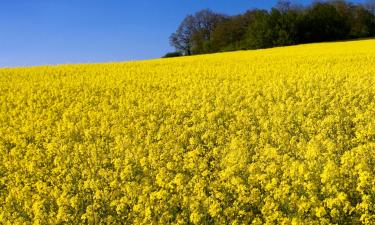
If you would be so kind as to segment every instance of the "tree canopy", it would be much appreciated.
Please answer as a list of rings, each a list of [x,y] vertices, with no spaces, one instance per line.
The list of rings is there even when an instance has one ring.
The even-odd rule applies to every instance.
[[[306,7],[294,4],[287,0],[280,0],[272,9],[268,10],[253,9],[239,15],[229,16],[214,12],[208,9],[201,10],[193,15],[187,15],[175,32],[170,37],[170,42],[180,54],[187,55],[217,52],[250,49],[265,48],[305,43],[342,40],[358,38],[365,38],[375,36],[375,0],[370,0],[363,4],[355,4],[341,0],[317,1]]]

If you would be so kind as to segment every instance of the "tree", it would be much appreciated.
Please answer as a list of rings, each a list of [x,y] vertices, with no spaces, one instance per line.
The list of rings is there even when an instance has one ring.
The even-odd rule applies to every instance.
[[[176,50],[181,52],[186,55],[191,55],[192,51],[192,35],[196,32],[195,29],[195,19],[192,15],[188,15],[181,23],[176,32],[171,35],[170,38],[170,42],[176,49]]]
[[[364,5],[366,9],[374,15],[375,15],[375,0],[369,0],[364,4],[366,5]]]
[[[278,14],[273,11],[277,16],[273,19],[277,21],[275,22],[274,23],[274,31],[276,32],[275,39],[273,42],[274,46],[281,46],[290,45],[298,43],[298,26],[299,18],[301,14],[300,11],[293,9],[289,9],[288,11],[284,11],[284,13]]]
[[[271,20],[270,16],[267,11],[263,10],[260,10],[256,12],[254,16],[254,20],[250,23],[246,36],[245,45],[248,49],[266,48],[272,46],[273,34],[273,28],[271,24]]]
[[[291,5],[291,1],[287,0],[278,0],[278,1],[275,8],[281,12],[281,13],[285,13],[289,11],[291,7],[292,3]]]
[[[375,34],[375,18],[373,14],[369,11],[364,8],[363,6],[359,5],[354,8],[352,13],[353,17],[351,25],[350,36],[356,38],[360,38],[374,36]]]
[[[258,10],[250,10],[246,12],[246,13],[228,18],[217,25],[212,34],[211,42],[211,46],[213,51],[226,51],[242,49],[247,49],[244,45],[245,36],[250,23],[254,20],[255,15]]]
[[[208,9],[205,9],[198,12],[193,15],[188,15],[182,22],[178,28],[176,32],[171,35],[170,40],[171,44],[177,49],[175,50],[181,51],[187,55],[199,53],[203,53],[209,51],[206,47],[211,38],[211,34],[218,23],[224,20],[226,16],[214,12]]]
[[[301,42],[305,43],[314,42],[329,41],[343,39],[347,38],[347,35],[350,29],[347,24],[345,20],[338,12],[334,6],[328,3],[316,3],[308,9],[299,25],[299,32],[301,32]]]
[[[335,7],[343,22],[345,22],[346,33],[348,38],[357,38],[368,37],[374,35],[374,16],[369,8],[365,8],[370,5],[359,5],[361,4],[356,5],[351,3],[349,3],[343,0],[332,0],[328,3]]]
[[[202,10],[192,15],[188,15],[182,22],[175,33],[170,36],[171,43],[176,49],[186,55],[224,51],[246,49],[266,48],[276,46],[282,46],[295,44],[327,41],[342,40],[352,38],[362,38],[375,36],[375,0],[368,0],[366,4],[359,4],[349,3],[344,0],[327,0],[323,1],[317,0],[308,7],[292,4],[290,0],[279,0],[275,7],[268,11],[255,9],[239,15],[229,17],[221,14],[216,13],[208,9]]]

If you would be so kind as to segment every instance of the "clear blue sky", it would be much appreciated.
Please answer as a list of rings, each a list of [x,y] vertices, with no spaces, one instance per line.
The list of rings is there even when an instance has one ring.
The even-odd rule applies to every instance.
[[[0,0],[0,67],[8,67],[53,64],[122,61],[156,58],[173,49],[169,44],[168,38],[185,16],[204,8],[208,8],[231,15],[243,12],[252,8],[269,8],[275,4],[276,0],[144,0]],[[308,0],[297,0],[296,2],[307,4]]]

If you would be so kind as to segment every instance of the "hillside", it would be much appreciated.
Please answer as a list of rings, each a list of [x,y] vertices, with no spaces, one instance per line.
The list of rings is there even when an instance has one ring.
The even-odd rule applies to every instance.
[[[49,66],[9,69],[0,69],[0,224],[323,224],[375,224],[375,40],[312,44],[269,49],[120,63]]]

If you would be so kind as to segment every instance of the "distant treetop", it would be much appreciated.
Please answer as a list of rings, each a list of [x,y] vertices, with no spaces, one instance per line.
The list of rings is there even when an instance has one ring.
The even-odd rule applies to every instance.
[[[170,44],[175,47],[176,51],[184,55],[208,53],[238,50],[265,48],[306,43],[342,40],[360,38],[375,37],[375,0],[370,0],[363,4],[356,4],[340,0],[323,1],[315,2],[306,7],[294,4],[287,0],[281,0],[270,10],[262,10],[256,9],[247,11],[242,14],[231,16],[220,14],[208,9],[201,10],[193,15],[187,15],[176,30],[170,37]]]

